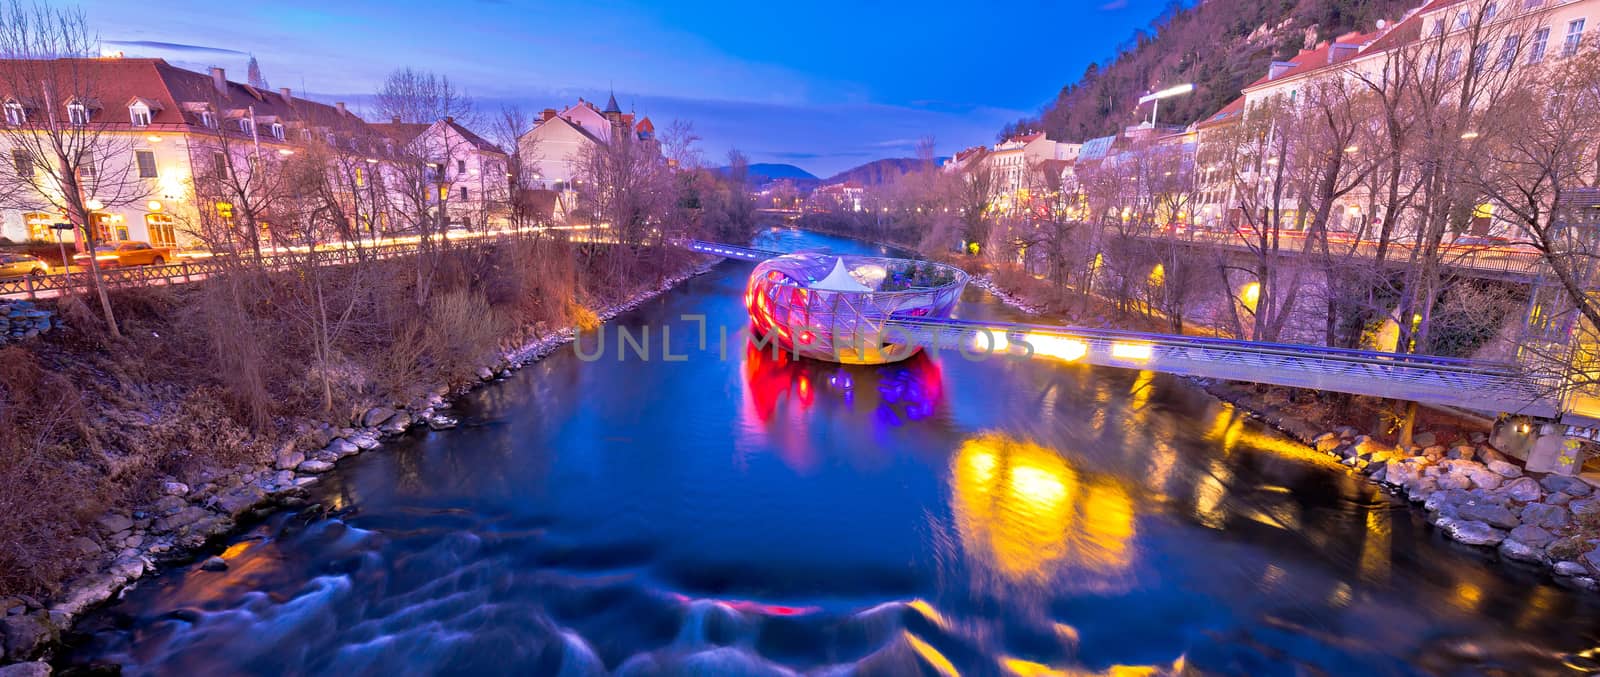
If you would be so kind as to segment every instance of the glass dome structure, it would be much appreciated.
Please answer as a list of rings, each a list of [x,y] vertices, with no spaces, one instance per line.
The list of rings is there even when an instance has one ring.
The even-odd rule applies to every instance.
[[[787,352],[814,359],[849,364],[879,364],[904,360],[922,349],[895,330],[885,333],[885,323],[894,318],[948,318],[970,276],[959,268],[935,262],[902,259],[816,253],[797,253],[771,258],[757,265],[748,280],[745,301],[758,341],[770,341]]]

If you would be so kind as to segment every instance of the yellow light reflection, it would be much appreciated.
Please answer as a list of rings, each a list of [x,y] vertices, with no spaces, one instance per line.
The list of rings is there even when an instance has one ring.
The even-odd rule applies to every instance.
[[[1361,553],[1360,568],[1362,579],[1369,582],[1382,583],[1387,581],[1390,573],[1391,531],[1390,514],[1383,510],[1370,510],[1366,516],[1366,528]]]
[[[1027,343],[1032,346],[1035,355],[1070,362],[1080,359],[1088,353],[1088,345],[1080,340],[1035,332],[1030,332],[1024,335]]]
[[[1475,611],[1482,600],[1483,590],[1472,583],[1463,581],[1456,586],[1453,591],[1454,604],[1466,611]]]
[[[1134,361],[1142,361],[1149,360],[1153,353],[1153,348],[1150,344],[1116,343],[1112,347],[1111,354],[1113,358]]]
[[[966,441],[952,461],[952,503],[961,545],[968,556],[1010,583],[1043,585],[1066,573],[1087,574],[1096,579],[1125,570],[1134,559],[1131,544],[1135,533],[1134,502],[1125,488],[1110,479],[1081,477],[1055,450],[990,432]]]
[[[936,649],[926,642],[907,631],[902,631],[902,636],[910,647],[939,674],[949,677],[958,677],[959,673],[950,660],[945,657]]]

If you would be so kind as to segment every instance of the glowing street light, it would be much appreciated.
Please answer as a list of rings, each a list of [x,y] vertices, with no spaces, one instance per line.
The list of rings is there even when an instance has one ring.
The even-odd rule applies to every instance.
[[[1474,139],[1479,138],[1480,134],[1475,131],[1468,131],[1460,135],[1461,140],[1470,140]]]
[[[1193,83],[1185,83],[1143,96],[1138,100],[1138,104],[1153,103],[1150,124],[1155,125],[1160,100],[1193,92],[1195,88]]]

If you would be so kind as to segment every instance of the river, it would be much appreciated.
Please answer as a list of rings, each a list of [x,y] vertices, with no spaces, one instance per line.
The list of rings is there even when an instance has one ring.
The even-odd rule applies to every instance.
[[[868,674],[1096,674],[1136,668],[1233,674],[1553,673],[1593,663],[1574,655],[1600,645],[1600,607],[1593,598],[1440,537],[1411,506],[1173,377],[1044,362],[970,361],[954,351],[881,368],[797,363],[733,344],[719,351],[718,327],[743,327],[742,287],[751,264],[730,261],[613,321],[601,359],[586,362],[567,349],[455,402],[461,429],[412,434],[342,463],[311,492],[316,508],[275,514],[227,543],[228,570],[168,569],[82,621],[64,665],[116,662],[128,674],[336,675],[858,672]],[[781,230],[767,235],[767,246],[864,251],[866,244]],[[957,317],[1024,320],[982,290],[968,288]],[[651,328],[652,360],[617,353],[615,327]],[[662,359],[661,328],[685,360]],[[707,316],[707,349],[700,347],[696,314]]]

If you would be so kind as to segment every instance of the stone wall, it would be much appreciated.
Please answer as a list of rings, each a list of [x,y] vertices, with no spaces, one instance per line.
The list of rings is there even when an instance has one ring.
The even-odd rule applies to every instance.
[[[0,345],[6,344],[35,336],[61,324],[52,311],[38,308],[33,301],[15,300],[13,301],[0,301]]]

